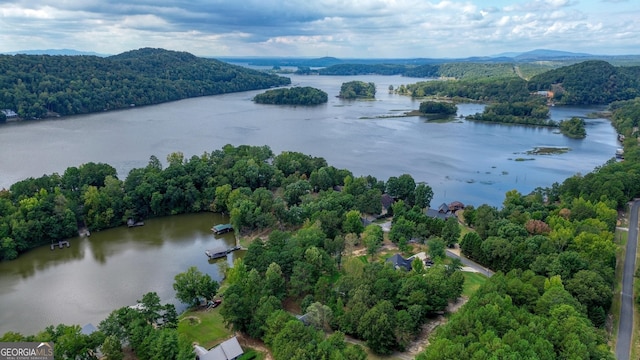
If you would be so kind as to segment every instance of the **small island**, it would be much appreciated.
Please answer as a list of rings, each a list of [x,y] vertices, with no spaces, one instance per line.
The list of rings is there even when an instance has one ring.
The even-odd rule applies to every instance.
[[[316,105],[328,102],[328,94],[325,92],[319,89],[311,87],[293,87],[291,88],[284,88],[269,90],[263,93],[256,95],[253,100],[257,103],[262,104],[291,105]]]
[[[571,138],[578,139],[582,139],[586,137],[585,123],[583,119],[577,117],[573,117],[568,120],[564,120],[559,123],[560,132],[564,135]]]
[[[419,112],[426,115],[453,115],[457,113],[457,106],[454,104],[449,102],[433,101],[425,101],[420,103]]]
[[[338,97],[344,99],[374,99],[376,91],[375,83],[370,82],[368,83],[361,81],[351,81],[342,84]]]

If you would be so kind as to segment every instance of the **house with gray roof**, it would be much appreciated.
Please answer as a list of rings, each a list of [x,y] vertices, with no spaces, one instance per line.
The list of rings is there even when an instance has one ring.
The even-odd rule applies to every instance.
[[[407,259],[403,258],[400,254],[394,254],[394,255],[386,259],[385,262],[390,263],[392,264],[395,269],[403,269],[409,271],[413,270],[412,269],[412,260]]]
[[[194,345],[194,351],[196,355],[196,360],[235,360],[239,358],[244,353],[236,337],[234,336],[215,347],[209,350],[206,349],[198,345]]]
[[[442,220],[446,220],[450,217],[451,217],[455,216],[454,212],[451,211],[449,207],[446,203],[442,203],[437,209],[430,208],[426,210],[426,214],[428,217],[442,219]]]

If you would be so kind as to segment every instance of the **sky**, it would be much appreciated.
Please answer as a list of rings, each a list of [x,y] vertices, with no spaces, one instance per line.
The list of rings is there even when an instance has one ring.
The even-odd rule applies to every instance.
[[[199,56],[247,56],[369,58],[454,58],[474,56],[488,56],[509,52],[523,52],[536,49],[548,49],[606,55],[640,54],[640,0],[526,0],[516,1],[494,0],[449,0],[437,1],[415,0],[43,0],[0,0],[0,52],[39,49],[71,49],[108,54],[114,54],[145,47],[161,48],[189,52]]]

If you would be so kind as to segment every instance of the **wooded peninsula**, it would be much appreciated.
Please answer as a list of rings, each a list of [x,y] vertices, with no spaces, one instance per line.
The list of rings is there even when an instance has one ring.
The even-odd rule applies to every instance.
[[[200,58],[188,53],[161,49],[143,48],[104,58],[95,56],[0,55],[0,109],[10,109],[23,119],[43,118],[47,116],[61,116],[97,112],[172,101],[193,97],[261,89],[291,84],[289,78],[257,71],[212,59]],[[0,122],[6,120],[6,115],[0,112]]]

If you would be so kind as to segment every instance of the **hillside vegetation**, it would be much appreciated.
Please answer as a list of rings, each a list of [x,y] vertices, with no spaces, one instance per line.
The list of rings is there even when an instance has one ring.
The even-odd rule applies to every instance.
[[[528,89],[532,91],[543,90],[553,90],[556,102],[564,104],[607,104],[614,101],[631,99],[640,95],[640,67],[616,67],[604,61],[592,60],[556,69],[535,76],[528,82]]]
[[[158,49],[144,48],[105,58],[90,56],[0,55],[0,109],[13,109],[22,119],[43,118],[52,112],[61,115],[81,114],[142,105],[147,105],[193,97],[267,88],[289,84],[291,79],[228,64],[217,60],[200,58],[188,53]]]
[[[506,102],[527,101],[531,98],[539,96],[534,93],[538,91],[550,91],[554,94],[551,99],[557,104],[576,105],[601,104],[608,104],[614,101],[627,100],[640,96],[640,67],[616,67],[604,61],[586,61],[581,63],[571,65],[541,73],[532,77],[528,81],[518,77],[499,76],[488,74],[484,77],[464,80],[434,81],[424,81],[398,87],[397,92],[415,97],[434,96],[456,99],[463,101],[470,100],[488,102]],[[525,66],[524,71],[530,74],[531,69]],[[452,72],[451,75],[458,76],[462,73]]]

